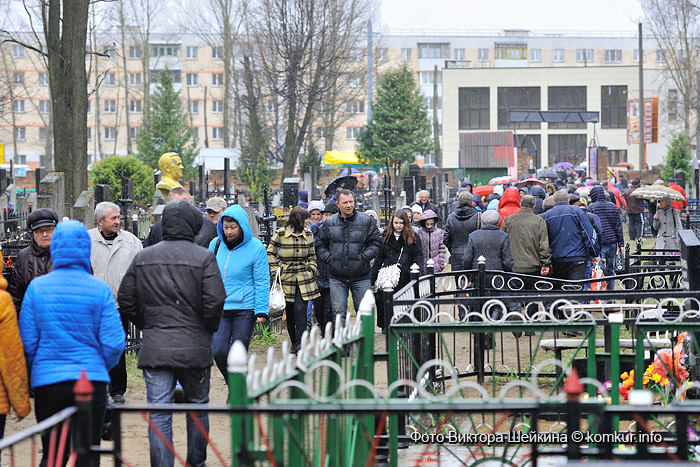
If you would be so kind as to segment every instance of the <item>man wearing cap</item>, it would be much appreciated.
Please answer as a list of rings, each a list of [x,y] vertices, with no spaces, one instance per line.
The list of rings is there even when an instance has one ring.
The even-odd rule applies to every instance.
[[[226,202],[223,198],[219,197],[212,197],[207,201],[205,209],[207,217],[214,225],[218,225],[218,220],[221,216],[226,208],[228,207]]]
[[[632,194],[639,186],[640,182],[638,179],[633,179],[629,188],[625,191],[624,195],[627,205],[627,211],[629,234],[630,241],[640,241],[642,237],[642,225],[643,201],[639,198],[634,197]]]
[[[27,219],[27,227],[32,233],[31,245],[23,249],[18,254],[15,263],[15,270],[8,288],[13,300],[16,311],[19,315],[25,293],[30,282],[36,277],[44,275],[52,271],[53,264],[50,253],[50,244],[58,218],[57,214],[51,209],[41,208],[30,213]]]
[[[120,228],[120,208],[115,204],[108,202],[97,203],[95,210],[95,217],[98,227],[88,231],[91,241],[91,249],[90,260],[94,276],[108,283],[118,307],[117,294],[123,277],[135,256],[143,248],[140,240],[132,234]],[[118,363],[109,373],[110,377],[110,394],[114,402],[118,404],[123,404],[127,385],[127,379],[125,359],[123,352]],[[122,316],[122,323],[127,332],[127,320]]]

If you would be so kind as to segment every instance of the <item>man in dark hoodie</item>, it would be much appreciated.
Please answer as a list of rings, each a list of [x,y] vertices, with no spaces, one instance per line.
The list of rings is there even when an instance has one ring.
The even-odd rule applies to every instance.
[[[469,180],[464,180],[461,185],[464,189],[465,187],[469,193],[473,195],[475,207],[480,209],[482,212],[486,210],[486,208],[480,196],[473,194],[473,183]]]
[[[614,203],[609,201],[602,186],[598,185],[593,187],[590,192],[590,197],[593,202],[589,205],[589,210],[600,218],[602,234],[600,242],[601,246],[600,251],[601,259],[603,263],[603,270],[606,277],[612,277],[615,272],[614,264],[619,250],[621,255],[624,247],[624,240],[620,217],[620,212]],[[608,289],[612,290],[614,287],[614,279],[608,282]]]
[[[200,212],[187,201],[180,200],[168,203],[163,212],[163,241],[138,253],[129,267],[122,281],[118,295],[121,313],[143,331],[137,367],[142,368],[146,384],[148,404],[173,404],[176,380],[181,381],[184,392],[184,401],[188,403],[205,404],[209,402],[210,372],[213,359],[212,336],[219,326],[226,293],[213,252],[192,243],[204,220]],[[197,412],[199,428],[189,416],[187,420],[188,452],[186,462],[192,466],[205,466],[209,419],[207,412]],[[174,455],[155,432],[149,428],[150,459],[152,465],[173,465]],[[172,444],[172,413],[154,413],[149,415],[151,421]]]
[[[542,187],[538,185],[536,185],[531,188],[530,193],[535,199],[534,214],[540,214],[545,211],[542,206],[543,202],[546,197],[546,193]]]
[[[462,270],[462,258],[465,252],[469,234],[480,227],[479,219],[480,215],[473,206],[473,198],[471,193],[467,192],[463,192],[459,196],[457,201],[459,206],[455,212],[449,215],[445,224],[444,235],[444,245],[451,253],[450,262],[452,271]]]
[[[308,191],[306,190],[301,190],[298,192],[299,200],[298,198],[298,203],[297,205],[302,207],[306,209],[307,207],[308,209]]]
[[[217,234],[215,224],[211,222],[203,222],[197,234],[194,239],[194,243],[207,248],[213,238],[216,238]],[[148,247],[156,244],[163,239],[163,231],[162,220],[153,225],[143,247]],[[190,193],[181,187],[175,187],[168,193],[167,203],[178,200],[185,200],[192,203]]]

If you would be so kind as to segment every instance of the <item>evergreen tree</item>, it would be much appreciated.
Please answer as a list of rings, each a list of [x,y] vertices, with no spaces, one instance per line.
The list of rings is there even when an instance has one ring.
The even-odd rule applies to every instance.
[[[136,141],[138,152],[138,157],[148,166],[155,169],[162,154],[173,151],[179,155],[184,168],[184,179],[195,177],[195,170],[193,166],[197,153],[197,149],[189,143],[191,132],[186,115],[183,110],[181,96],[174,90],[171,72],[167,70],[158,74],[158,87],[150,97],[149,106],[145,111],[143,122],[136,136]]]
[[[430,138],[431,131],[421,93],[412,71],[406,65],[388,72],[382,77],[377,93],[377,99],[372,108],[372,118],[358,137],[359,149],[362,160],[376,168],[382,166],[388,167],[414,162],[416,155],[427,155],[433,148],[433,143]]]
[[[685,181],[692,180],[692,171],[690,166],[691,154],[691,149],[690,142],[687,135],[683,132],[679,132],[673,136],[667,148],[667,154],[664,159],[661,172],[662,179],[667,180],[674,177],[674,171],[679,170],[683,173]]]
[[[126,156],[112,155],[105,158],[94,164],[90,173],[91,185],[94,189],[95,185],[100,184],[106,184],[110,186],[110,197],[117,200],[121,193],[121,177],[122,173],[134,181],[134,202],[142,204],[152,203],[154,188],[153,171],[139,159],[133,156]]]

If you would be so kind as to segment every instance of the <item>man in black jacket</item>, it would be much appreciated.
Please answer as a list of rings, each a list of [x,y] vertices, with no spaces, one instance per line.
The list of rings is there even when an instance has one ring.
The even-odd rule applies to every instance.
[[[339,212],[326,220],[315,240],[317,258],[329,264],[329,279],[331,306],[334,315],[341,314],[343,326],[345,325],[348,293],[352,293],[353,304],[356,311],[366,291],[370,289],[370,263],[379,253],[382,247],[381,235],[374,221],[368,216],[355,210],[353,193],[346,189],[340,189],[337,203]]]
[[[468,192],[463,192],[458,196],[457,201],[459,206],[454,213],[449,215],[445,224],[444,235],[444,243],[450,254],[450,262],[452,271],[462,270],[462,259],[466,251],[467,242],[470,234],[480,228],[480,214],[473,206],[473,195]]]
[[[213,361],[212,346],[212,335],[218,329],[226,293],[213,252],[192,243],[203,222],[203,216],[186,200],[179,200],[169,203],[164,209],[162,221],[163,241],[138,253],[129,267],[122,281],[118,295],[121,313],[143,331],[137,367],[143,369],[148,404],[173,403],[176,379],[183,385],[184,402],[204,404],[209,403],[210,369]],[[189,417],[187,423],[188,452],[187,463],[193,466],[205,466],[207,441]],[[153,431],[149,429],[149,437],[151,465],[173,465],[173,455]],[[171,413],[150,413],[151,422],[172,442]],[[197,415],[202,426],[208,431],[208,417],[205,411]]]

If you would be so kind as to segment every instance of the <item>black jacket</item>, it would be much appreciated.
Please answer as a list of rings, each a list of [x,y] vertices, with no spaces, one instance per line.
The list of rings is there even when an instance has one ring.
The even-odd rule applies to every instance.
[[[484,225],[482,228],[470,234],[465,254],[463,258],[463,269],[478,269],[478,258],[484,255],[486,262],[486,270],[490,270],[511,271],[514,263],[511,252],[508,234],[499,230],[495,225]]]
[[[33,278],[47,274],[52,271],[53,265],[49,248],[41,248],[33,238],[31,245],[21,250],[18,254],[14,265],[15,269],[9,285],[8,290],[12,297],[16,312],[19,314],[25,293],[29,284]]]
[[[349,217],[345,218],[338,213],[328,218],[320,229],[315,241],[315,245],[317,257],[329,264],[330,277],[340,279],[355,280],[368,279],[370,275],[370,263],[380,252],[382,245],[382,239],[376,224],[368,215],[356,211]]]
[[[371,275],[371,283],[375,284],[380,268],[393,265],[399,262],[401,272],[401,276],[398,285],[393,289],[396,291],[404,287],[410,280],[410,268],[414,263],[421,267],[422,274],[423,256],[421,243],[419,235],[415,236],[416,240],[413,245],[406,246],[402,236],[397,240],[392,234],[388,241],[382,243],[382,247],[372,266]],[[403,246],[403,253],[401,250]]]
[[[444,243],[450,254],[450,262],[453,271],[462,269],[462,259],[466,250],[469,234],[480,227],[478,224],[479,215],[476,209],[471,206],[461,206],[453,213],[449,215],[445,224],[444,233]]]
[[[211,240],[217,237],[216,225],[203,216],[203,221],[197,234],[194,239],[194,244],[208,248]],[[149,234],[144,244],[144,247],[152,246],[163,240],[163,231],[162,220],[153,225]]]
[[[587,207],[591,212],[599,217],[601,222],[601,234],[600,245],[616,244],[619,247],[624,246],[624,241],[619,210],[614,203],[609,201],[604,190],[601,186],[594,186],[591,190],[590,195],[593,202]]]
[[[213,252],[191,243],[204,220],[199,212],[186,201],[178,200],[166,205],[163,216],[163,241],[138,253],[123,278],[118,295],[121,313],[143,331],[138,363],[139,368],[173,367],[178,368],[203,368],[212,365],[212,335],[219,327],[226,293]]]

